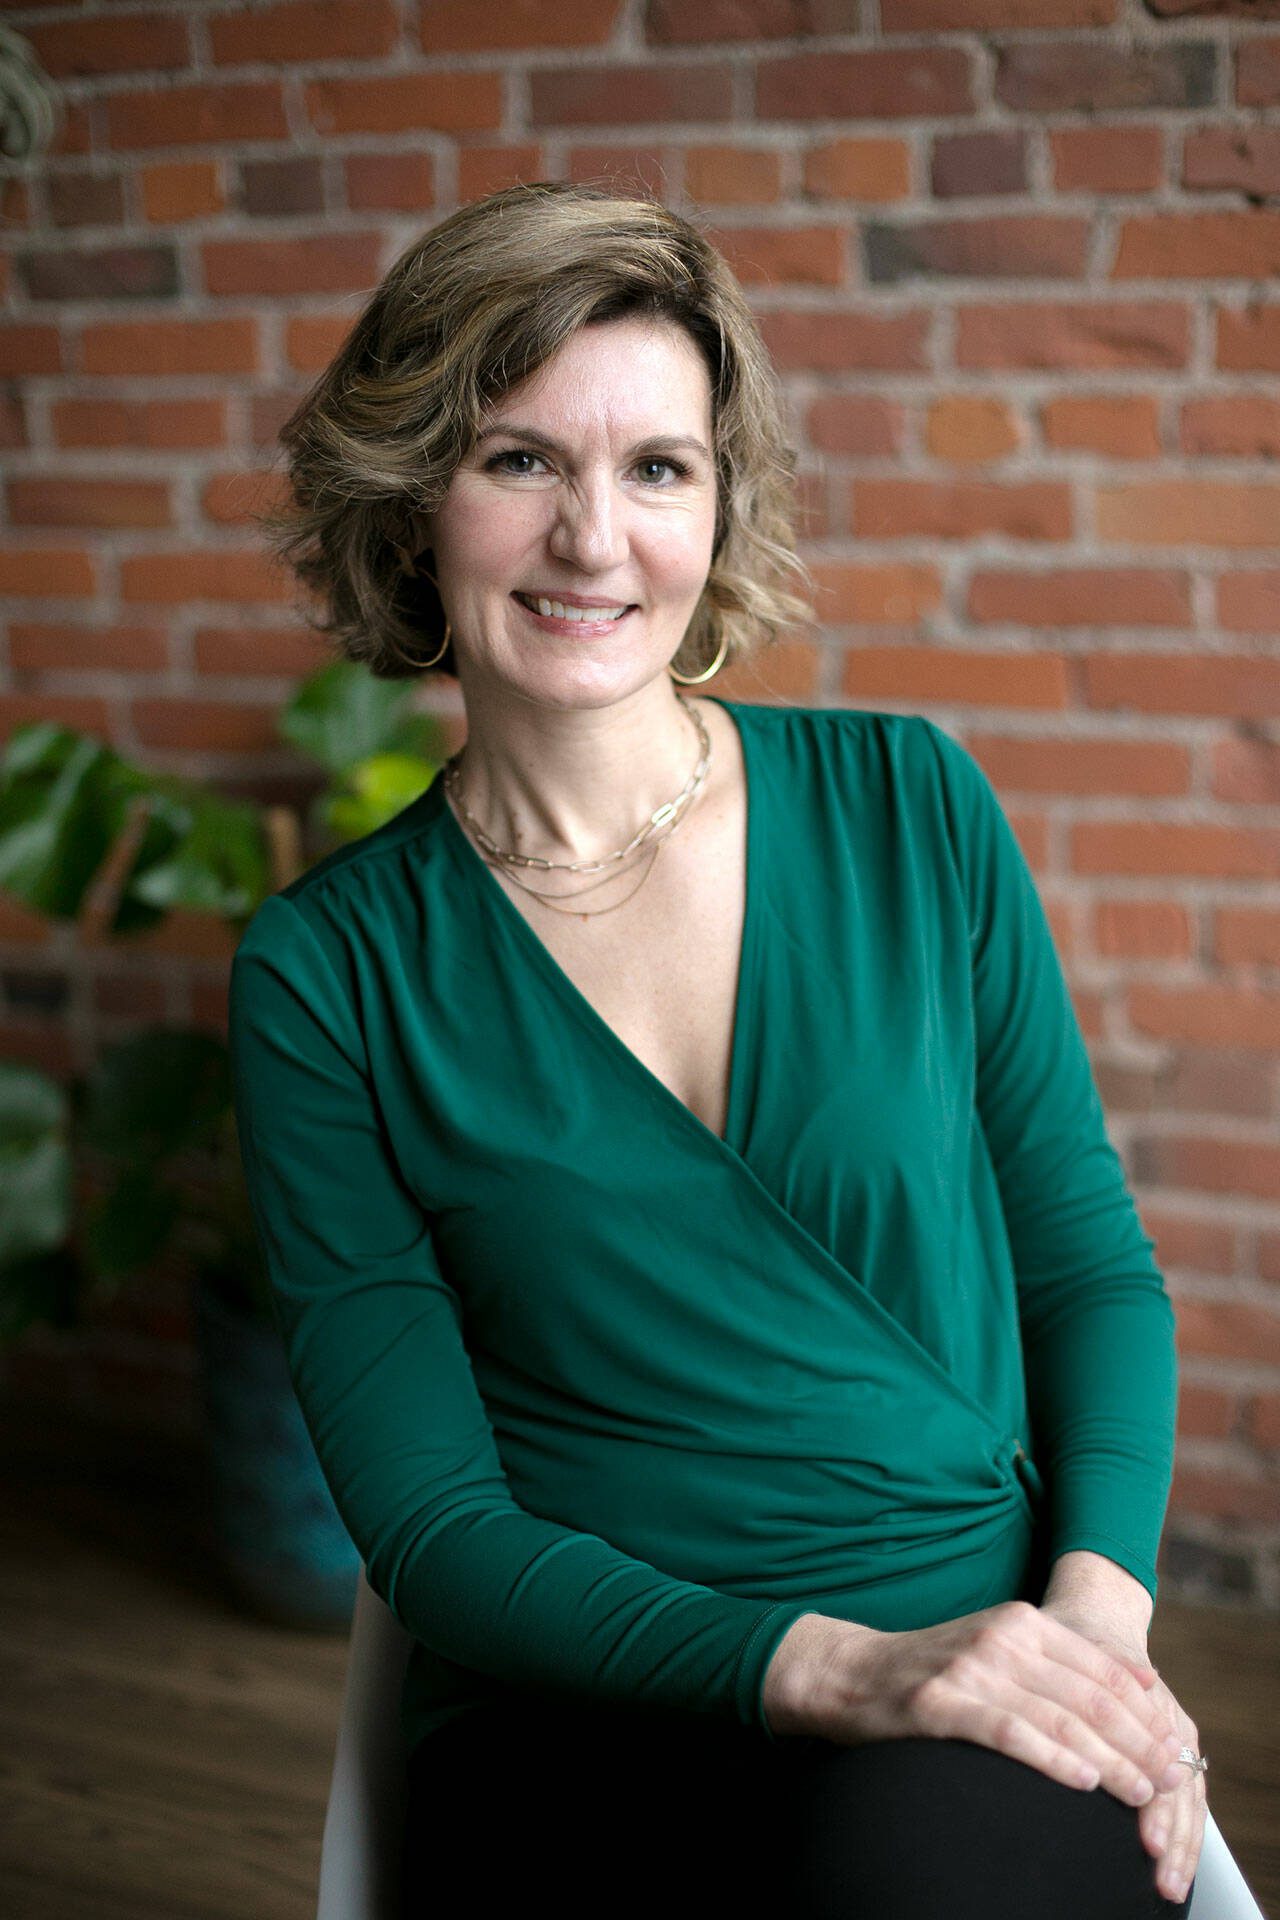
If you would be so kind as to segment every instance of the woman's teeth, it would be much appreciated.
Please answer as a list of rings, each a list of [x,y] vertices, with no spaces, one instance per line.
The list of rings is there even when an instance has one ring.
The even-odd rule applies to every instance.
[[[518,593],[516,597],[544,617],[573,620],[596,624],[621,618],[628,610],[628,606],[587,608],[566,605],[557,601]]]

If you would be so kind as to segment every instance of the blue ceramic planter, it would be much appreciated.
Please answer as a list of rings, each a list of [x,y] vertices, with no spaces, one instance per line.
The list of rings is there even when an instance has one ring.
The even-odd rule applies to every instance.
[[[253,1611],[279,1624],[342,1632],[349,1629],[361,1562],[324,1479],[290,1379],[278,1330],[230,1309],[203,1280],[195,1286],[195,1330],[208,1439],[208,1458],[215,1541],[222,1564],[237,1597]]]

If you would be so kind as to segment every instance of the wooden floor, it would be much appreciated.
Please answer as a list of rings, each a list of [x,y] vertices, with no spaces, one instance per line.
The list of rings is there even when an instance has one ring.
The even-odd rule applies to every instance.
[[[203,1514],[201,1464],[191,1450],[84,1429],[0,1404],[5,1494],[0,1510],[0,1915],[17,1920],[313,1920],[320,1835],[345,1657],[343,1637],[281,1630],[243,1617],[221,1592]],[[1162,1597],[1152,1638],[1153,1658],[1198,1723],[1211,1764],[1211,1806],[1263,1909],[1280,1918],[1280,1620],[1221,1609],[1175,1605]]]

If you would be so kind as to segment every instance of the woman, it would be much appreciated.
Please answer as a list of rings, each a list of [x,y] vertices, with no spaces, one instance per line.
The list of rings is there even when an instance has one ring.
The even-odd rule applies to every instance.
[[[480,1909],[551,1892],[561,1913],[702,1912],[710,1899],[777,1916],[1184,1913],[1206,1809],[1195,1727],[1145,1658],[1175,1421],[1172,1311],[1112,1147],[1039,899],[995,794],[970,755],[923,717],[742,704],[681,693],[798,620],[789,455],[769,364],[727,265],[688,223],[654,203],[541,184],[460,211],[403,254],[284,435],[295,503],[280,545],[325,602],[338,644],[383,676],[449,671],[461,685],[468,740],[425,794],[380,830],[332,854],[258,909],[232,967],[231,1028],[243,1160],[296,1388],[330,1485],[374,1586],[416,1638],[401,1717],[410,1755],[404,1914],[424,1912],[453,1872]]]

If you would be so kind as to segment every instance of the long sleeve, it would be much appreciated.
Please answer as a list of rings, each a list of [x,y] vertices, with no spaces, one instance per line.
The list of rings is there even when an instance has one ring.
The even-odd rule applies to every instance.
[[[405,1183],[387,1143],[360,1022],[302,902],[277,894],[261,905],[240,942],[230,977],[230,1037],[236,1117],[245,1178],[293,1383],[328,1484],[374,1588],[411,1634],[444,1658],[512,1685],[611,1704],[727,1715],[772,1737],[760,1703],[764,1676],[778,1641],[807,1606],[729,1595],[664,1573],[597,1536],[539,1517],[513,1499],[463,1338],[463,1301],[441,1271],[428,1214]]]
[[[991,784],[973,757],[932,723],[926,723],[940,755],[957,860],[966,889],[971,945],[977,1110],[997,1181],[1015,1269],[1030,1413],[1051,1502],[1051,1558],[1078,1547],[1110,1557],[1156,1594],[1155,1564],[1171,1478],[1176,1417],[1177,1378],[1173,1310],[1107,1129],[1086,1049],[1033,877]]]

